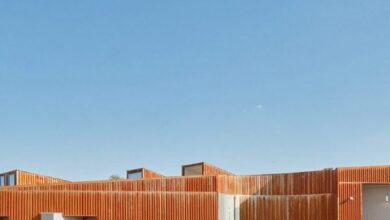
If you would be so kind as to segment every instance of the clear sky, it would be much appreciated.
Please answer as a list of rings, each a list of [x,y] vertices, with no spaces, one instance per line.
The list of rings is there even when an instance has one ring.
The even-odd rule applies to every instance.
[[[16,168],[74,180],[103,179],[113,174],[124,174],[127,169],[146,167],[168,175],[179,175],[181,164],[207,161],[238,174],[249,174],[311,170],[341,166],[390,164],[390,2],[386,0],[274,1],[212,1],[208,0],[186,1],[131,1],[70,0],[64,1],[0,1],[0,172]]]

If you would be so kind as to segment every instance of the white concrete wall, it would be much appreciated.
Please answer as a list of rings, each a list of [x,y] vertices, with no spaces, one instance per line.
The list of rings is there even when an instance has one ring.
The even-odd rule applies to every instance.
[[[42,213],[41,216],[41,220],[81,220],[84,218],[80,217],[64,217],[62,213]]]
[[[42,213],[41,216],[41,220],[65,220],[62,214],[63,213]]]
[[[386,220],[390,219],[390,201],[387,201],[386,200],[386,196],[389,196],[389,200],[390,200],[390,186],[388,185],[369,185],[363,187],[363,220]]]
[[[239,198],[233,195],[219,194],[218,198],[219,198],[218,212],[219,220],[239,220],[240,218],[240,207]]]

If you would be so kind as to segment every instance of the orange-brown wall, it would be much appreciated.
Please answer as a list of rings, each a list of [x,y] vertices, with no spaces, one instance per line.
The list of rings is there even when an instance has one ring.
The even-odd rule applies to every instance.
[[[237,194],[247,195],[249,196],[241,196],[240,219],[243,220],[337,220],[337,180],[336,171],[331,169],[326,170],[309,172],[252,176],[226,176],[218,178],[221,191]],[[225,183],[220,184],[221,181]]]
[[[159,178],[163,178],[164,176],[153,171],[147,169],[143,169],[143,178],[146,179]]]
[[[109,181],[87,182],[61,183],[45,185],[24,186],[8,187],[0,188],[0,190],[24,191],[35,190],[54,190],[59,191],[63,190],[65,191],[69,190],[76,191],[140,191],[154,192],[156,191],[171,192],[217,192],[217,176],[197,176],[195,177],[178,177],[172,178],[150,179],[125,180]]]
[[[362,220],[362,190],[364,184],[390,184],[390,166],[382,166],[380,167],[367,167],[345,168],[341,168],[337,169],[338,180],[339,186],[338,184],[339,216],[339,220]],[[353,200],[348,198],[353,197]]]
[[[6,216],[13,220],[39,220],[41,212],[60,212],[67,216],[96,216],[98,220],[218,220],[218,197],[216,193],[164,193],[150,192],[146,193],[134,192],[86,192],[64,191],[31,191],[27,192],[9,191],[0,191],[0,216]]]
[[[252,176],[218,176],[218,188],[220,192],[232,194],[253,195],[298,195],[321,194],[336,194],[337,190],[337,179],[335,170],[327,169],[326,170],[318,171],[295,173]]]
[[[123,195],[157,195],[149,201],[159,202],[154,199],[160,196],[173,194],[198,196],[208,194],[215,195],[219,193],[241,195],[239,197],[241,204],[241,220],[299,220],[335,220],[337,183],[336,172],[332,169],[319,171],[285,174],[281,174],[254,176],[232,176],[224,175],[162,178],[158,179],[146,179],[92,182],[69,183],[61,183],[45,185],[8,187],[1,189],[0,193],[17,193],[4,201],[17,199],[21,201],[27,197],[34,200],[43,196],[54,197],[65,197],[83,206],[85,201],[78,202],[79,197],[86,199],[87,203],[93,203],[86,208],[79,210],[75,206],[54,208],[45,211],[57,210],[59,212],[63,212],[67,215],[92,215],[91,210],[99,209],[106,210],[105,202],[101,202],[107,195],[111,195],[123,203],[128,204],[134,202],[139,202],[135,196],[122,200]],[[189,213],[177,214],[185,219],[198,219],[201,209],[190,209]],[[209,219],[216,219],[217,207],[212,203],[213,213],[209,212]],[[110,210],[114,212],[119,212],[127,218],[129,214],[119,206],[118,210]],[[176,207],[182,207],[181,202],[170,200]],[[41,210],[43,207],[37,207],[35,212]],[[56,200],[50,203],[55,204],[60,201]],[[170,218],[162,217],[160,219],[170,220]],[[128,219],[139,219],[132,216]],[[44,198],[51,202],[51,198]],[[104,212],[98,214],[104,216]],[[145,204],[143,199],[141,204]]]
[[[361,220],[362,216],[362,184],[358,183],[340,183],[339,186],[338,198],[339,208],[339,219],[342,220]],[[351,197],[355,198],[352,200],[348,199]]]
[[[31,195],[39,196],[55,196],[59,195],[65,197],[70,194],[70,199],[76,199],[78,195],[85,195],[88,201],[93,203],[92,210],[100,206],[99,196],[95,197],[90,195],[107,195],[120,198],[124,195],[155,195],[159,194],[169,196],[176,193],[180,195],[200,195],[221,193],[235,195],[241,195],[241,220],[267,219],[280,220],[288,219],[313,220],[362,220],[362,188],[364,184],[390,184],[390,166],[382,167],[365,167],[332,169],[319,171],[297,173],[248,176],[220,175],[216,174],[212,175],[184,177],[174,177],[150,179],[68,183],[58,183],[46,185],[39,185],[4,187],[0,189],[1,200],[0,211],[9,206],[8,204],[20,199],[37,199]],[[131,203],[131,199],[137,199],[132,196],[130,200],[119,200],[125,203]],[[196,216],[200,213],[191,211],[192,215]],[[352,196],[354,200],[348,199]],[[103,203],[102,208],[106,209]]]
[[[203,163],[203,175],[233,175],[233,174],[220,168],[214,166],[206,163]]]
[[[334,220],[337,218],[336,205],[336,195],[332,194],[323,194],[321,195],[282,196],[245,196],[241,197],[240,220]]]
[[[59,183],[63,183],[67,182],[67,181],[56,178],[44,176],[32,173],[21,171],[16,171],[16,181],[17,185],[39,185],[48,184]]]
[[[4,188],[3,190],[72,190],[83,191],[81,190],[104,191],[161,191],[194,192],[217,192],[229,194],[250,195],[300,195],[337,193],[336,176],[335,170],[324,170],[322,171],[305,172],[299,173],[252,176],[205,176],[183,177],[175,177],[156,179],[121,180],[115,181],[85,182],[63,183],[44,185],[24,186],[20,186],[9,188]]]

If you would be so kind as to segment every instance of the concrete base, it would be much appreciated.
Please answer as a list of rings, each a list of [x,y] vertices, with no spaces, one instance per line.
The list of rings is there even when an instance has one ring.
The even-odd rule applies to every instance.
[[[80,217],[64,217],[62,213],[42,213],[41,216],[41,220],[82,220],[86,218]],[[95,218],[90,218],[93,219]]]
[[[219,220],[240,220],[240,202],[239,197],[233,195],[219,194],[218,198],[219,198],[218,212]]]

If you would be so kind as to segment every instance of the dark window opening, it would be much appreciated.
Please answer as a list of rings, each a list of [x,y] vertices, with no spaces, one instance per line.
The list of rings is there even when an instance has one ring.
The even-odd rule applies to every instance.
[[[0,187],[3,186],[5,186],[5,180],[4,175],[1,175],[0,178]],[[0,220],[3,220],[1,218],[2,218],[4,217],[0,217],[0,218]]]
[[[7,177],[7,184],[8,186],[12,186],[16,185],[15,174],[9,174]]]
[[[139,179],[143,178],[143,171],[142,169],[139,169],[135,170],[131,170],[127,172],[127,179]]]
[[[195,164],[191,165],[183,166],[183,168],[182,172],[183,176],[192,176],[203,175],[203,164]]]
[[[13,186],[17,184],[16,179],[16,175],[18,174],[14,171],[12,172],[11,172],[0,174],[0,187],[5,186]],[[0,220],[2,220],[1,218],[0,216]]]

